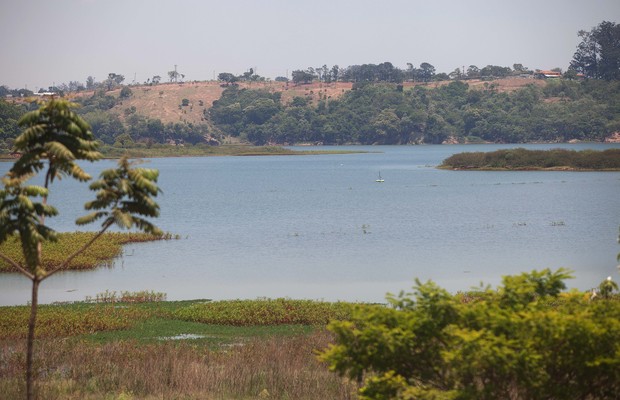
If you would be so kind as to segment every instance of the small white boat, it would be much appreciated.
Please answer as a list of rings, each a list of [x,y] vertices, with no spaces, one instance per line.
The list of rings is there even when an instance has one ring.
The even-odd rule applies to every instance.
[[[376,182],[381,183],[385,182],[384,181],[384,178],[383,180],[379,171],[379,176],[377,180],[376,178]]]

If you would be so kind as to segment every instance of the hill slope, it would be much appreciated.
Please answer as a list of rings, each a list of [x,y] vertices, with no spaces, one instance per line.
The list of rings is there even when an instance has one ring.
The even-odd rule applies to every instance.
[[[117,105],[110,111],[122,116],[127,108],[135,107],[137,114],[155,119],[159,119],[165,124],[169,122],[187,122],[195,124],[205,123],[204,112],[210,108],[214,101],[220,98],[225,86],[221,86],[219,82],[207,81],[202,82],[168,83],[150,86],[132,86],[132,96]],[[329,98],[337,98],[347,91],[352,89],[353,84],[349,82],[325,83],[315,82],[311,84],[298,85],[278,82],[244,82],[239,84],[240,88],[259,89],[282,93],[282,103],[287,104],[295,97],[304,97],[309,99],[314,103],[322,96]],[[517,78],[511,78],[492,81],[468,80],[467,84],[473,89],[482,89],[489,85],[496,85],[496,91],[513,91],[530,84],[541,86],[545,85],[545,81],[541,80]],[[431,88],[451,83],[449,81],[426,84],[407,82],[403,84],[405,88],[421,85]],[[189,106],[181,107],[182,99],[189,99]],[[118,98],[120,88],[108,93]],[[93,92],[86,92],[77,96],[90,96]]]

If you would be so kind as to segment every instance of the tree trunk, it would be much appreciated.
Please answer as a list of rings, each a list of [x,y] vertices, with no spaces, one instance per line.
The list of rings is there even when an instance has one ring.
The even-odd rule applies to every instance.
[[[33,366],[34,344],[35,331],[38,301],[38,290],[40,282],[39,278],[36,275],[32,281],[32,287],[31,310],[29,322],[29,327],[27,343],[26,378],[26,388],[27,400],[34,400],[34,385]]]

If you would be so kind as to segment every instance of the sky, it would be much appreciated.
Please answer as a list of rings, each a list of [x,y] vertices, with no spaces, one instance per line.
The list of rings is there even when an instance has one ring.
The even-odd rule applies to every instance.
[[[567,68],[579,42],[578,31],[591,29],[603,21],[620,22],[620,0],[373,0],[103,0],[0,0],[0,84],[13,89],[25,87],[33,91],[71,81],[85,82],[89,75],[102,82],[111,73],[125,75],[125,83],[141,83],[156,75],[168,80],[168,72],[175,69],[189,80],[210,80],[223,71],[239,75],[252,68],[263,77],[291,76],[293,70],[337,65],[343,67],[359,64],[377,64],[388,61],[398,68],[406,69],[408,62],[417,67],[424,62],[432,64],[438,72],[451,72],[461,67],[495,65],[512,67],[517,62],[531,69]]]

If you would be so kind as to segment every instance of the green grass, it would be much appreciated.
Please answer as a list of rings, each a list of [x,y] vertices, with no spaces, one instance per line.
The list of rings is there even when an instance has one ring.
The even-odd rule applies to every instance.
[[[243,327],[224,325],[214,325],[161,318],[151,318],[136,324],[129,329],[114,331],[103,331],[80,336],[80,339],[98,343],[103,343],[117,341],[135,341],[139,343],[154,343],[167,341],[181,343],[190,343],[198,345],[205,345],[210,348],[215,349],[247,342],[249,339],[279,336],[306,335],[311,333],[317,328],[307,325],[247,326]]]

